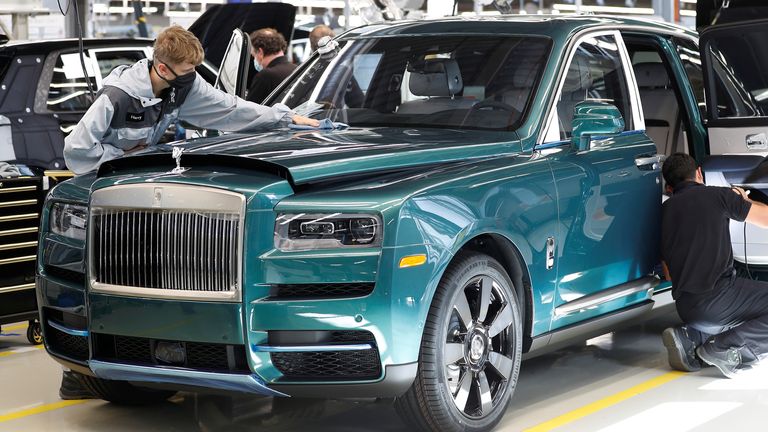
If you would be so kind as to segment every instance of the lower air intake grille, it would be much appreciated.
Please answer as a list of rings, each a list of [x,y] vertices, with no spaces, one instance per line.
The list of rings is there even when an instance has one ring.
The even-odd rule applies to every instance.
[[[152,357],[150,343],[150,339],[121,336],[114,336],[115,344],[116,358],[125,361],[140,363],[152,363]]]
[[[374,283],[337,283],[335,284],[293,284],[273,285],[271,292],[271,299],[276,300],[324,299],[339,298],[350,298],[367,296],[373,292],[374,287]]]
[[[88,338],[83,336],[75,336],[65,333],[46,324],[45,331],[45,335],[46,341],[51,350],[55,354],[59,354],[77,360],[87,360],[89,355]]]
[[[213,344],[194,342],[170,342],[180,344],[184,349],[185,362],[173,366],[216,371],[246,373],[250,372],[246,359],[244,345]],[[95,358],[111,361],[151,365],[160,365],[153,354],[158,342],[167,342],[162,340],[102,334],[94,334]]]
[[[339,381],[375,379],[381,376],[381,365],[377,348],[367,350],[357,351],[311,352],[281,353],[271,353],[271,359],[273,364],[284,376],[288,380],[302,380],[306,381],[329,380]]]

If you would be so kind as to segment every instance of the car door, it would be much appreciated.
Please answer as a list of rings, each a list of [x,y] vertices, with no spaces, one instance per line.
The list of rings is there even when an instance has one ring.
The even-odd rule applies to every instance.
[[[558,282],[552,328],[561,327],[613,311],[649,299],[647,276],[658,261],[658,240],[661,194],[656,146],[643,132],[644,127],[633,73],[629,67],[625,48],[618,32],[605,32],[584,37],[576,46],[562,84],[556,114],[562,140],[570,140],[575,105],[585,100],[607,102],[616,106],[622,114],[626,125],[624,132],[613,136],[593,137],[588,148],[579,149],[572,145],[565,146],[550,158],[557,187],[560,222],[560,231],[556,241]]]
[[[702,17],[708,17],[716,22],[700,20],[700,49],[705,81],[708,140],[710,155],[703,165],[707,184],[717,186],[743,185],[754,189],[751,196],[755,199],[768,199],[763,193],[768,193],[768,165],[765,158],[768,154],[768,43],[768,6],[756,7],[754,2],[733,1],[716,3],[713,9],[702,11]],[[734,257],[738,262],[761,266],[768,265],[768,231],[752,225],[731,221],[731,234]]]
[[[242,98],[246,97],[247,73],[250,56],[250,44],[249,39],[242,30],[236,28],[232,31],[232,35],[226,49],[215,83],[215,87],[228,93]]]

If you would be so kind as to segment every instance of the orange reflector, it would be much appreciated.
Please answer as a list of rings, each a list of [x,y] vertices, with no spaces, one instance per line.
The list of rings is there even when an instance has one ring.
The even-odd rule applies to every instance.
[[[422,254],[418,255],[415,255],[403,257],[400,261],[399,267],[404,268],[418,266],[425,264],[427,260],[426,255]]]

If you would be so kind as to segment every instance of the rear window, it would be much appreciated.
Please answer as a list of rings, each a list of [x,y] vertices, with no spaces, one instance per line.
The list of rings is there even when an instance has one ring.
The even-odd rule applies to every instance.
[[[86,111],[93,101],[89,94],[85,75],[80,59],[79,53],[62,53],[58,58],[54,67],[51,83],[48,90],[47,109],[53,112],[71,112]],[[97,89],[95,75],[90,57],[85,54],[84,59],[88,77],[93,89]]]

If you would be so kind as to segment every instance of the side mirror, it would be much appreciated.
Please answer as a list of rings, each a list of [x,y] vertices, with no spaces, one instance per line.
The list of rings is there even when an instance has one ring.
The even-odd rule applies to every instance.
[[[586,150],[590,147],[590,143],[592,136],[598,136],[615,135],[624,131],[625,124],[622,115],[616,106],[605,102],[587,100],[576,104],[572,124],[572,143],[580,150]]]

